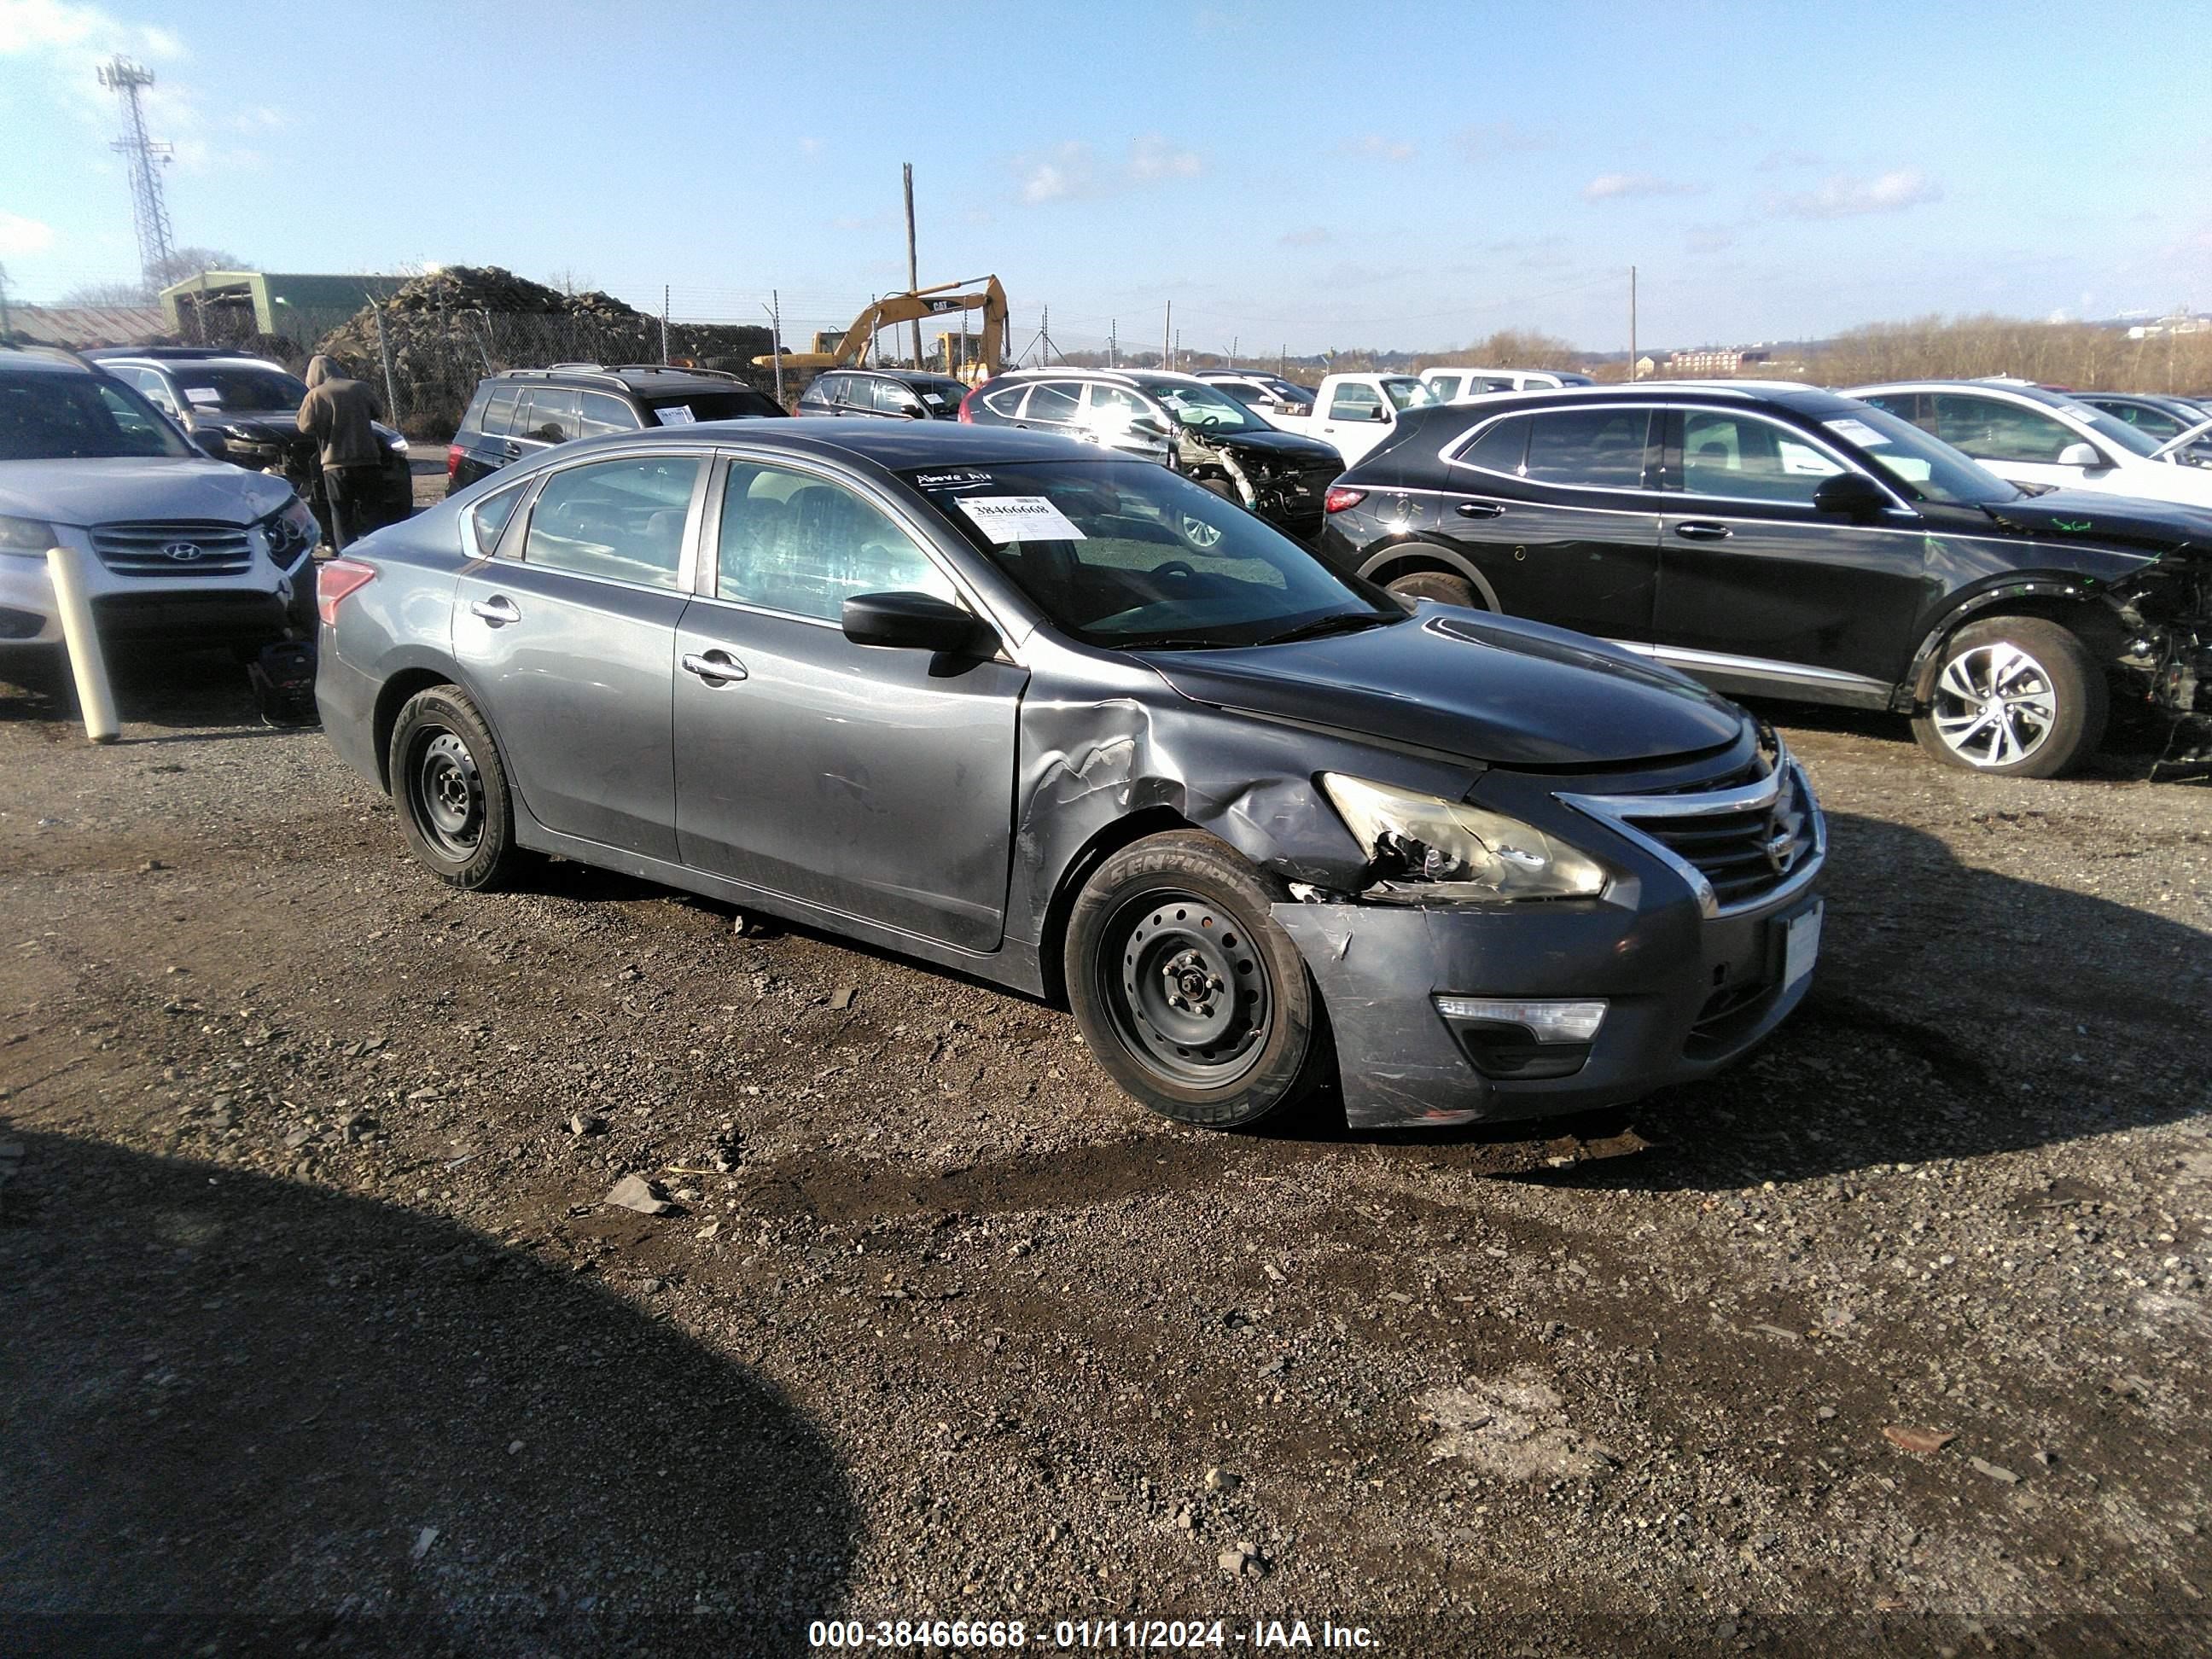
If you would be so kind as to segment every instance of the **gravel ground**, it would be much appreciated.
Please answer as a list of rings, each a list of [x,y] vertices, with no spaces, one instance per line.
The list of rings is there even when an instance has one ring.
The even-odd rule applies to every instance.
[[[1828,938],[1812,999],[1767,1049],[1716,1082],[1651,1100],[1614,1139],[1350,1138],[1326,1109],[1260,1134],[1189,1133],[1141,1115],[1105,1081],[1057,1010],[621,878],[548,862],[516,893],[456,896],[408,862],[390,806],[307,732],[263,727],[226,665],[179,662],[125,687],[125,741],[93,750],[45,695],[0,687],[0,1615],[33,1650],[581,1652],[644,1633],[661,1650],[802,1651],[810,1618],[1024,1620],[1030,1639],[1103,1646],[1103,1620],[1220,1618],[1225,1649],[1355,1625],[1393,1652],[2203,1652],[2209,1643],[2206,1262],[2212,1179],[2203,1022],[2212,977],[2212,848],[2201,784],[1985,781],[1936,769],[1892,721],[1779,711],[1832,815]],[[603,1202],[629,1176],[658,1184],[659,1214]]]

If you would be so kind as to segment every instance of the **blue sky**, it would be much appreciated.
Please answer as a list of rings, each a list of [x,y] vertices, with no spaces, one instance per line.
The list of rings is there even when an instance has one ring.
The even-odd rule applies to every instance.
[[[1012,295],[1018,346],[1048,304],[1061,344],[1158,340],[1167,301],[1188,348],[1453,347],[1504,326],[1538,327],[1595,349],[1626,344],[1626,267],[1640,268],[1640,340],[1665,346],[1796,337],[1923,313],[2097,315],[2212,301],[2212,66],[2203,8],[2143,4],[1365,6],[1246,3],[931,6],[923,33],[907,9],[807,4],[299,4],[0,0],[0,257],[14,297],[50,301],[76,283],[130,276],[137,261],[112,104],[91,66],[119,48],[155,71],[150,125],[179,150],[166,178],[178,241],[222,248],[274,270],[386,270],[427,263],[497,263],[543,280],[562,272],[654,309],[667,283],[678,315],[748,321],[777,288],[790,332],[842,323],[875,291],[904,285],[898,164],[915,163],[924,282],[998,272]]]

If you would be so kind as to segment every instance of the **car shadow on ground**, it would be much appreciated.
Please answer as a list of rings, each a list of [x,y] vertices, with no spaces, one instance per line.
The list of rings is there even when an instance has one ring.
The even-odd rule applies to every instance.
[[[2000,1153],[2212,1114],[2201,1064],[2204,1010],[2212,999],[2212,935],[2122,903],[1964,865],[1935,836],[1877,819],[1832,814],[1822,957],[1808,1000],[1759,1052],[1706,1083],[1665,1091],[1636,1109],[1637,1127],[1661,1145],[1643,1157],[1540,1176],[1571,1184],[1711,1190],[1842,1175],[1883,1165]],[[1991,833],[2063,837],[2063,823],[1997,814]]]
[[[834,1451],[805,1415],[775,1389],[595,1284],[441,1218],[312,1186],[20,1130],[23,1172],[0,1191],[0,1277],[9,1306],[0,1354],[0,1616],[11,1652],[542,1652],[593,1650],[798,1653],[807,1621],[838,1607],[862,1527]]]
[[[144,725],[185,729],[240,727],[257,732],[266,730],[246,666],[228,651],[143,647],[110,654],[110,685],[119,720],[126,726]],[[0,665],[0,720],[58,721],[75,726],[82,718],[67,659],[58,652],[10,660]],[[124,743],[164,741],[126,737]]]

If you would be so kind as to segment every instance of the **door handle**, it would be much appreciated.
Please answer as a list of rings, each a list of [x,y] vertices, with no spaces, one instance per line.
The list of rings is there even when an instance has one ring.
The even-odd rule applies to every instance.
[[[513,602],[502,596],[495,596],[488,599],[472,601],[470,605],[471,612],[494,628],[520,621],[521,613]]]
[[[746,668],[726,650],[717,647],[701,653],[686,653],[681,659],[681,665],[684,671],[696,676],[704,682],[719,683],[745,680],[749,677]]]
[[[1455,511],[1459,516],[1472,519],[1492,519],[1501,516],[1505,510],[1503,505],[1493,501],[1462,501],[1457,505]]]
[[[503,445],[504,453],[511,458],[519,457],[523,453],[520,445],[510,441]]]
[[[1677,535],[1688,539],[1716,541],[1728,539],[1733,532],[1727,526],[1714,522],[1692,520],[1680,523],[1674,527]]]

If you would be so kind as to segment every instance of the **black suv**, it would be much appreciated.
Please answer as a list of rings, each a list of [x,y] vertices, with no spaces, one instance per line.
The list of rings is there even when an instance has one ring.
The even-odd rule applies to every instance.
[[[517,461],[569,440],[699,422],[784,416],[775,401],[724,371],[653,365],[563,364],[545,369],[511,370],[482,380],[448,449],[448,495]]]
[[[840,368],[825,372],[811,383],[798,400],[797,413],[802,416],[855,416],[916,419],[956,419],[969,387],[955,378],[930,372],[874,368]]]
[[[963,421],[1027,428],[1070,436],[1160,462],[1298,538],[1311,538],[1322,528],[1323,497],[1344,464],[1336,449],[1326,442],[1280,431],[1217,387],[1193,375],[1158,371],[1096,370],[1059,366],[1008,372],[978,386],[960,406]]]
[[[2175,715],[2212,720],[2212,512],[2074,490],[2027,495],[1908,422],[1870,405],[1808,386],[1651,385],[1523,394],[1420,411],[1329,491],[1323,556],[1400,593],[1537,619],[1607,639],[1728,691],[1910,713],[1923,747],[1946,763],[1992,773],[2055,776],[2099,743],[2112,687]]]
[[[82,354],[104,372],[133,387],[186,430],[205,453],[243,467],[280,474],[317,508],[321,509],[319,448],[315,438],[297,429],[296,414],[307,390],[305,382],[277,364],[229,349],[189,347],[100,348]],[[396,428],[376,423],[381,456],[378,486],[362,528],[376,527],[410,517],[413,507],[411,469],[406,439]]]

